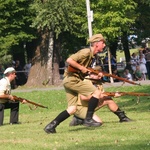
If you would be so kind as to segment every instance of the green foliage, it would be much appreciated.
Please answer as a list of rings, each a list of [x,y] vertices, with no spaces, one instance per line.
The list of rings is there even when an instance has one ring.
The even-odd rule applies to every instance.
[[[117,37],[121,36],[122,35],[122,31],[130,31],[130,29],[135,22],[135,20],[138,14],[135,14],[135,10],[137,5],[134,1],[130,0],[126,1],[127,0],[103,0],[101,1],[97,1],[97,3],[96,5],[94,1],[92,1],[92,8],[94,11],[94,18],[93,27],[94,33],[98,33],[99,32],[104,34],[108,39],[108,40],[112,41]]]
[[[56,38],[63,37],[64,39],[60,38],[62,49],[66,49],[68,46],[67,52],[68,52],[67,56],[74,51],[75,47],[83,46],[87,45],[84,43],[88,36],[88,26],[87,19],[86,0],[62,0],[64,1],[56,0],[1,0],[0,7],[0,56],[11,54],[12,46],[17,45],[30,41],[36,37],[36,32],[43,30],[53,31]],[[138,37],[145,37],[149,36],[149,18],[150,1],[148,0],[110,0],[90,0],[90,6],[93,11],[94,15],[94,21],[92,22],[93,34],[98,33],[103,33],[107,38],[109,42],[116,40],[116,38],[121,36],[124,31],[130,33],[137,31]],[[134,29],[134,31],[130,30]],[[70,35],[70,39],[68,38]],[[79,38],[79,40],[76,39]]]
[[[29,41],[34,38],[35,38],[35,33],[33,29],[33,28],[30,27],[32,20],[33,13],[29,10],[29,4],[33,1],[29,0],[19,0],[21,1],[15,0],[1,0],[0,7],[0,24],[1,28],[0,29],[0,51],[1,51],[0,55],[2,55],[7,54],[13,45],[17,45],[22,42]]]
[[[36,15],[33,23],[32,26],[38,28],[36,29],[41,29],[43,30],[48,29],[49,31],[53,31],[56,35],[57,36],[62,32],[66,31],[70,31],[72,30],[73,22],[73,17],[72,17],[74,13],[74,9],[72,9],[76,6],[74,5],[78,2],[75,0],[62,0],[64,1],[56,0],[51,0],[43,1],[35,0],[33,4],[31,7],[36,13]]]
[[[150,13],[149,15],[150,7],[150,2],[149,4],[147,3],[148,1],[147,2],[141,1],[139,2],[138,0],[138,6],[136,10],[139,14],[140,14],[136,20],[136,22],[135,26],[137,30],[135,31],[138,36],[138,42],[142,41],[145,37],[149,37],[150,33],[150,28],[149,30],[150,22],[147,20],[150,20]]]
[[[150,0],[141,0],[142,3],[145,4],[149,5],[150,7]]]
[[[12,65],[12,55],[3,55],[5,56],[1,57],[1,61],[0,62],[5,68]]]

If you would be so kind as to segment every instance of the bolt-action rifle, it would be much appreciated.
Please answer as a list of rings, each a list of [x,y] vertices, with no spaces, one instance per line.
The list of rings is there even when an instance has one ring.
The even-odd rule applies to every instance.
[[[115,75],[114,74],[110,74],[106,72],[96,70],[92,68],[88,68],[90,67],[86,68],[92,73],[98,75],[100,73],[101,73],[105,76],[114,78],[119,80],[125,82],[135,85],[142,85],[140,83],[136,83],[132,81],[126,79]],[[76,68],[71,66],[70,64],[68,67],[68,72],[74,73],[78,73],[79,75],[84,77],[85,75],[81,73],[81,71],[80,70]]]
[[[25,100],[26,102],[35,106],[37,107],[35,108],[39,107],[44,108],[49,108],[47,107],[42,105],[29,100],[19,97],[18,97],[14,95],[13,94],[14,100],[22,102]]]
[[[111,96],[115,97],[117,94],[121,96],[129,95],[132,96],[138,96],[136,97],[143,96],[150,96],[150,94],[149,93],[145,93],[131,92],[103,92],[103,94],[110,96]]]
[[[136,83],[132,81],[126,79],[115,75],[114,74],[110,74],[106,72],[95,70],[92,68],[87,68],[90,72],[97,75],[101,72],[104,76],[111,77],[119,80],[125,82],[136,85],[142,85],[140,83]]]
[[[105,94],[107,96],[117,97],[129,95],[127,96],[136,96],[137,98],[137,105],[140,101],[140,97],[143,96],[150,96],[150,94],[149,93],[145,93],[131,92],[103,92],[103,94]],[[105,97],[105,96],[104,95],[104,97]]]

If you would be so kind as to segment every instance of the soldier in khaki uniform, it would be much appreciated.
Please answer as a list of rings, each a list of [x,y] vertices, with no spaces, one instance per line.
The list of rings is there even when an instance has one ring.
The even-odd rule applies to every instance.
[[[69,117],[76,112],[77,108],[78,95],[80,94],[86,96],[92,95],[91,96],[89,100],[87,113],[83,125],[88,126],[93,126],[97,127],[101,125],[100,123],[92,119],[94,111],[98,104],[99,100],[101,96],[101,91],[96,88],[95,86],[83,81],[85,73],[86,74],[91,72],[86,68],[88,67],[92,67],[92,60],[94,60],[95,56],[98,52],[102,52],[104,47],[106,46],[105,44],[105,40],[102,34],[96,34],[91,37],[88,41],[90,44],[90,48],[81,49],[81,50],[74,54],[69,57],[66,62],[67,62],[69,66],[64,75],[64,78],[63,83],[66,93],[67,100],[68,104],[68,108],[62,112],[52,121],[43,129],[47,133],[56,133],[56,132],[55,128],[63,121]],[[101,73],[98,75],[99,79],[103,76],[103,75]]]
[[[120,122],[128,122],[133,121],[127,117],[124,112],[125,111],[121,111],[117,104],[116,104],[110,96],[104,95],[103,96],[103,97],[99,99],[99,102],[95,110],[96,111],[103,107],[103,106],[107,106],[109,109],[111,111],[116,115],[118,116]],[[84,120],[85,119],[88,107],[88,103],[90,98],[90,96],[88,97],[82,96],[84,95],[80,95],[78,96],[77,111],[75,113],[73,118],[69,125],[72,126],[80,125],[83,124]],[[99,80],[97,80],[97,75],[93,74],[90,74],[88,78],[84,79],[84,82],[89,82],[89,84],[94,84],[103,94],[104,90],[102,84],[103,83]],[[101,123],[102,125],[102,121],[94,112],[93,119],[96,121]],[[96,70],[102,71],[100,69],[100,66],[93,68]],[[119,97],[120,96],[116,91],[115,97]],[[95,80],[92,80],[93,79]]]

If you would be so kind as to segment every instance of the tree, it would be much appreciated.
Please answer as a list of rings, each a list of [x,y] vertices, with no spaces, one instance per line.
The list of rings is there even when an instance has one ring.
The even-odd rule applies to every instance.
[[[144,0],[140,1],[138,0],[134,0],[136,1],[138,5],[136,10],[137,11],[135,12],[139,14],[136,20],[136,23],[134,29],[135,29],[135,33],[138,37],[137,40],[138,44],[141,44],[141,41],[146,38],[149,37],[150,33],[150,27],[149,29],[150,23],[150,13],[149,15],[150,7],[150,1]]]
[[[62,0],[64,1],[56,0],[45,0],[41,1],[39,0],[35,0],[31,7],[36,13],[36,16],[32,25],[34,27],[36,27],[40,34],[42,38],[41,37],[40,43],[36,50],[36,54],[34,58],[34,64],[31,69],[28,80],[27,85],[33,85],[31,86],[38,85],[45,85],[50,84],[48,85],[57,84],[58,81],[59,83],[58,64],[58,58],[60,45],[59,47],[56,43],[60,33],[70,31],[68,32],[72,32],[73,26],[74,26],[73,21],[74,8],[77,1],[75,0]]]
[[[94,16],[93,29],[94,33],[100,32],[104,34],[106,37],[109,43],[106,44],[111,47],[110,51],[115,55],[115,54],[117,47],[118,37],[121,37],[126,31],[129,35],[130,29],[135,22],[135,20],[137,16],[137,14],[135,14],[135,10],[137,5],[133,0],[103,0],[95,2],[94,0],[92,2],[92,7],[94,10]],[[129,52],[129,48],[126,46],[124,50]],[[130,55],[127,56],[126,58],[130,58]]]
[[[35,14],[29,10],[29,6],[32,1],[33,0],[19,0],[21,1],[15,0],[1,0],[0,5],[0,27],[1,25],[0,32],[0,56],[3,56],[8,54],[12,54],[12,47],[19,45],[22,45],[22,49],[23,47],[23,43],[26,42],[30,41],[36,37],[35,30],[32,28],[30,26],[32,22],[32,16]]]
[[[57,38],[65,32],[69,32],[72,34],[77,35],[77,37],[84,37],[82,38],[88,37],[87,24],[86,10],[86,6],[85,1],[81,0],[80,2],[76,0],[66,0],[62,1],[56,0],[44,0],[46,1],[35,0],[32,7],[36,12],[36,17],[34,20],[33,26],[37,28],[41,33],[45,34],[44,38],[44,44],[39,46],[37,50],[37,54],[35,58],[35,63],[31,70],[32,75],[29,75],[28,85],[35,85],[44,83],[49,84],[57,83],[58,77],[55,73],[58,72],[58,59],[59,51],[55,46]],[[136,5],[132,0],[124,1],[125,0],[103,1],[99,1],[91,0],[91,6],[94,11],[94,16],[93,29],[94,33],[103,33],[107,38],[110,43],[115,41],[115,39],[122,35],[123,31],[127,31],[128,33],[130,27],[134,23],[136,16],[134,12]],[[42,75],[44,71],[44,75]]]
[[[34,38],[38,38],[33,43],[38,45],[35,51],[35,55],[33,59],[33,65],[30,72],[28,81],[27,85],[37,86],[46,85],[56,84],[59,80],[58,68],[59,58],[60,55],[67,55],[73,53],[78,50],[79,46],[85,46],[88,35],[88,28],[87,19],[86,4],[85,0],[62,0],[64,1],[56,0],[19,0],[21,1],[13,0],[1,0],[0,7],[1,12],[0,13],[0,23],[1,27],[0,32],[1,55],[12,54],[12,50],[17,47],[23,47],[23,44],[27,46],[26,50],[30,53],[29,46],[31,42]],[[107,38],[108,44],[111,50],[115,55],[117,44],[117,38],[122,36],[125,42],[127,40],[127,36],[130,34],[131,30],[135,28],[135,20],[137,23],[136,29],[140,28],[143,34],[145,30],[145,28],[147,32],[148,30],[145,20],[150,16],[146,13],[142,13],[142,9],[136,9],[142,6],[149,6],[149,1],[142,0],[142,4],[137,0],[100,0],[91,0],[91,8],[94,12],[94,21],[92,24],[93,29],[93,33],[102,33]],[[128,60],[130,56],[128,46],[127,44],[124,48],[126,60]],[[138,24],[143,14],[145,18],[142,21],[139,27]],[[25,50],[19,49],[19,52],[23,52]],[[35,34],[37,30],[38,34]]]

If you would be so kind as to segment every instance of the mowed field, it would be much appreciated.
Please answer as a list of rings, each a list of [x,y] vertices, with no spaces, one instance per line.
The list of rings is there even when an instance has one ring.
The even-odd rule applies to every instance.
[[[126,112],[127,116],[135,121],[128,123],[119,123],[119,120],[116,115],[109,111],[107,107],[102,108],[98,111],[96,113],[100,116],[104,123],[101,127],[96,127],[98,128],[79,126],[73,127],[69,127],[69,123],[72,118],[72,116],[60,124],[57,128],[57,134],[46,134],[43,129],[50,121],[56,117],[59,113],[65,109],[67,105],[65,93],[64,89],[52,90],[50,88],[47,90],[33,90],[30,92],[14,92],[13,94],[27,99],[43,105],[48,106],[48,109],[38,108],[34,110],[30,110],[27,104],[20,104],[20,125],[9,125],[9,110],[5,110],[5,116],[4,125],[0,127],[0,148],[4,150],[149,150],[150,148],[150,97],[123,96],[118,98],[114,98],[114,101],[118,104],[120,108]],[[106,88],[105,91],[113,91],[138,92],[142,92],[149,93],[150,85],[143,85],[141,86],[127,86]]]

